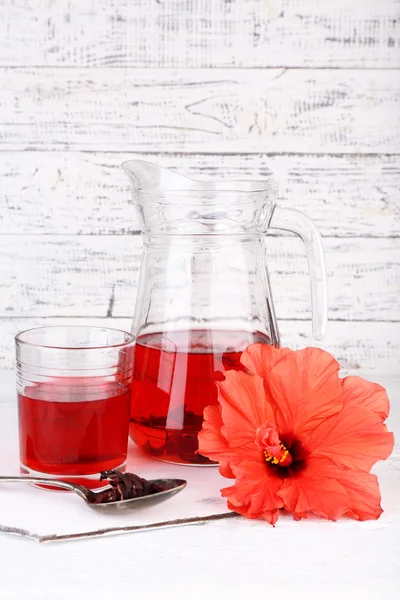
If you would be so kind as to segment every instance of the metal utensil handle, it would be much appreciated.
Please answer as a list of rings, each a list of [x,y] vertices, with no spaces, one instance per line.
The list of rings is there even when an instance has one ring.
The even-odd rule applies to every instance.
[[[57,487],[69,490],[75,492],[86,500],[89,492],[85,487],[75,484],[60,480],[26,476],[0,476],[0,482],[15,482],[36,483],[44,485],[49,485],[53,487]]]

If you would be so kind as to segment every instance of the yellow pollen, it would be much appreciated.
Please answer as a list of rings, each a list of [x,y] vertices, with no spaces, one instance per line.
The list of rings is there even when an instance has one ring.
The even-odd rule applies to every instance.
[[[283,452],[283,453],[280,459],[278,461],[278,458],[269,454],[267,451],[264,451],[265,460],[270,463],[275,465],[284,462],[289,452],[286,448],[283,443],[279,444]]]
[[[283,462],[286,458],[288,454],[288,452],[286,449],[285,451],[279,462]]]

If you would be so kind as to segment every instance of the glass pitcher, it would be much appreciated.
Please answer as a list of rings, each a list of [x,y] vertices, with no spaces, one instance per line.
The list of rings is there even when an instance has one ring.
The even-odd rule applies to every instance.
[[[169,462],[188,464],[213,464],[197,453],[197,436],[202,426],[203,411],[206,406],[217,402],[217,381],[223,381],[226,369],[241,369],[240,356],[249,344],[256,343],[279,345],[279,335],[268,275],[265,234],[273,228],[298,234],[305,243],[310,271],[313,330],[314,339],[322,339],[327,319],[326,280],[321,238],[313,222],[299,211],[278,206],[275,202],[277,187],[273,181],[218,181],[198,182],[147,162],[132,160],[122,165],[130,179],[143,237],[143,255],[132,332],[136,337],[134,356],[134,378],[131,410],[130,435],[137,445],[152,456]]]

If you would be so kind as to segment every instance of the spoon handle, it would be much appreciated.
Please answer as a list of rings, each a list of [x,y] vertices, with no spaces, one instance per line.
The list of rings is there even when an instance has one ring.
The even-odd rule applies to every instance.
[[[85,487],[75,484],[60,480],[35,477],[27,476],[0,476],[0,482],[13,482],[17,483],[21,482],[28,483],[33,483],[45,485],[49,485],[53,487],[57,487],[69,490],[75,492],[86,500],[89,492]]]

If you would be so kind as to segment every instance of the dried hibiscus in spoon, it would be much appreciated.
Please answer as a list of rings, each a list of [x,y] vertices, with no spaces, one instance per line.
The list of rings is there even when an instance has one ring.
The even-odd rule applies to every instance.
[[[145,496],[164,491],[168,488],[142,478],[135,474],[131,473],[123,473],[115,470],[101,472],[100,481],[108,479],[111,487],[101,492],[97,492],[95,504],[114,502],[124,500]]]

